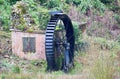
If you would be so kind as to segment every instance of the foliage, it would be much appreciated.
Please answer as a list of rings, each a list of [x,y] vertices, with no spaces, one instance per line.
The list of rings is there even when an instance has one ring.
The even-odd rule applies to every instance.
[[[48,22],[50,16],[49,14],[49,10],[48,10],[45,8],[44,8],[37,3],[34,2],[34,0],[30,0],[28,1],[24,0],[19,2],[18,2],[14,5],[13,14],[14,12],[18,13],[15,15],[19,15],[20,19],[19,17],[17,21],[17,19],[14,19],[15,21],[12,20],[12,26],[13,26],[20,30],[29,32],[33,32],[35,30],[40,30],[38,29],[45,30],[47,22]],[[24,6],[21,5],[24,4]],[[18,23],[20,24],[15,24]],[[18,26],[15,26],[16,25]]]
[[[93,0],[95,1],[91,0],[81,0],[81,2],[79,6],[78,6],[81,12],[82,11],[84,14],[88,9],[92,8],[93,10],[95,7],[96,10],[103,11],[105,9],[105,5],[98,0]]]
[[[71,6],[67,4],[63,2],[64,3],[61,3],[60,7],[59,5],[59,10],[60,10],[67,14],[69,11],[70,7]]]
[[[75,41],[75,50],[78,52],[87,52],[89,49],[89,43],[87,42],[83,39],[82,30],[80,30],[79,25],[77,22],[72,22],[73,24],[74,29]]]
[[[120,45],[120,34],[117,39],[117,41]]]
[[[4,0],[0,0],[0,4],[4,4]]]
[[[24,18],[26,17],[24,16],[28,16],[26,15],[28,11],[28,9],[27,11],[28,7],[27,3],[20,1],[18,2],[14,5],[13,4],[11,15],[11,24],[12,28],[18,29],[23,31],[28,28],[28,24],[26,22],[26,18],[27,18],[29,17]]]
[[[34,25],[35,28],[41,29],[40,26],[41,24],[39,22],[39,12],[41,12],[39,9],[42,7],[38,4],[40,3],[35,2],[35,0],[31,0],[27,1],[28,0],[23,0],[23,2],[27,3],[28,7],[29,7],[28,12],[28,13],[34,21],[36,25]],[[33,29],[30,29],[27,31],[31,30],[35,30]],[[42,20],[41,19],[41,21],[42,21]],[[36,26],[37,27],[35,27],[35,26]]]
[[[99,0],[106,5],[109,9],[117,13],[119,13],[120,9],[120,7],[119,0]]]
[[[39,10],[39,19],[38,17],[39,21],[39,25],[40,23],[39,27],[40,29],[45,30],[45,29],[50,18],[49,11],[47,9],[43,8],[39,8],[38,12]]]
[[[12,68],[12,72],[15,73],[20,73],[20,67],[18,66],[13,66]]]
[[[18,1],[22,1],[20,0],[9,0],[9,3],[12,5],[16,3]]]
[[[74,1],[72,0],[66,0],[64,1],[68,4],[70,4]]]
[[[44,0],[39,0],[41,5],[48,8],[49,9],[59,7],[61,3],[61,0],[48,0],[50,1]]]
[[[102,49],[103,51],[103,49],[107,50],[111,50],[118,46],[118,43],[113,41],[108,41],[107,39],[99,37],[95,37],[94,40],[95,44],[97,44],[101,47],[99,48]]]
[[[5,31],[0,31],[0,54],[4,55],[4,54],[8,53],[6,54],[11,54],[12,50],[10,49],[12,49],[10,40],[11,38],[11,34],[9,33],[3,32]]]
[[[47,23],[50,17],[49,12],[49,10],[61,10],[67,13],[69,12],[69,7],[72,5],[70,4],[74,4],[74,6],[84,13],[88,10],[91,9],[94,11],[95,9],[97,12],[101,12],[105,10],[103,9],[107,9],[106,6],[113,10],[118,10],[118,6],[112,5],[114,4],[114,0],[66,0],[62,2],[60,2],[60,0],[23,0],[22,1],[26,2],[28,7],[24,10],[24,8],[22,13],[28,13],[34,20],[36,24],[35,26],[39,26],[39,29],[45,30]],[[55,79],[59,77],[55,75],[61,75],[64,77],[62,71],[52,72],[54,73],[50,74],[48,73],[47,75],[43,74],[41,76],[41,73],[45,73],[46,63],[47,62],[43,61],[42,62],[38,60],[39,61],[34,60],[36,61],[29,61],[29,63],[24,63],[24,66],[20,67],[18,67],[21,66],[21,63],[18,64],[19,66],[15,65],[13,65],[8,61],[3,61],[1,65],[1,62],[0,65],[4,66],[6,69],[10,70],[11,73],[1,76],[0,77],[0,78],[4,79],[42,79],[40,78],[49,79]],[[95,65],[91,68],[92,78],[93,79],[110,79],[112,78],[112,74],[114,74],[114,71],[113,60],[109,59],[104,59],[102,58],[97,60],[95,61],[97,62],[91,64],[94,64]],[[0,0],[0,8],[1,6],[0,13],[0,27],[3,27],[3,31],[4,30],[8,31],[10,24],[11,6],[17,2],[19,0]],[[92,38],[92,42],[94,41],[94,44],[91,45],[93,45],[95,44],[99,45],[98,49],[95,50],[99,50],[98,51],[94,51],[95,49],[95,48],[91,49],[92,54],[94,52],[95,52],[94,54],[98,52],[99,51],[100,54],[100,52],[105,51],[104,53],[105,55],[107,51],[109,51],[111,55],[111,50],[112,52],[113,50],[112,55],[115,55],[116,51],[119,50],[120,46],[120,37],[118,37],[117,42],[109,41],[103,38],[94,38],[94,40]],[[87,43],[84,43],[84,40],[82,40],[82,35],[80,30],[79,29],[79,25],[77,22],[73,22],[74,29],[75,35],[75,42],[76,44],[80,44],[82,49],[82,45]],[[81,69],[85,69],[81,67],[84,66],[79,62],[82,62],[80,55],[78,58],[81,61],[75,61],[75,66],[71,72],[69,73],[72,74],[76,74],[81,73]],[[25,29],[23,23],[24,25],[24,22],[23,17],[20,22],[23,22],[16,28],[23,30]],[[98,30],[99,26],[103,26],[102,25],[94,24],[95,25],[91,28],[94,29],[90,32],[93,32],[93,30]],[[0,32],[0,33],[2,37],[0,38],[9,37],[11,36],[9,35],[2,35],[5,34]],[[118,20],[118,23],[120,18],[119,16],[118,14],[114,16],[117,22]],[[20,58],[19,60],[15,59],[12,62],[13,63],[17,60],[17,62],[22,61]],[[34,28],[27,30],[32,33],[33,29]],[[91,62],[92,61],[92,58],[89,58],[89,56],[86,56],[90,59]],[[87,67],[90,66],[91,63],[90,61],[90,64],[87,64]],[[88,46],[84,48],[88,48],[90,46]],[[118,69],[120,73],[120,68],[118,68]],[[11,57],[13,59],[11,56],[10,58],[10,62],[11,61]],[[25,71],[25,73],[21,72],[24,71]],[[66,76],[65,74],[65,78],[67,79]],[[39,2],[37,3],[36,1],[37,1]],[[88,54],[91,55],[91,53]],[[105,50],[100,50],[103,49]],[[37,76],[35,75],[38,74]],[[10,1],[10,3],[8,2]],[[24,7],[23,5],[22,7]],[[86,54],[85,52],[84,54]],[[84,62],[86,62],[85,60]],[[73,78],[72,76],[71,78]],[[25,12],[26,11],[28,12]],[[110,50],[107,50],[108,49]],[[59,60],[58,61],[59,63]],[[34,75],[34,78],[33,77]]]
[[[40,4],[40,5],[45,6],[46,6],[47,2],[47,0],[39,0]]]
[[[75,41],[76,44],[79,44],[80,43],[82,38],[82,34],[79,28],[79,24],[76,22],[72,22],[74,29]]]
[[[76,6],[80,5],[81,1],[82,0],[73,0],[73,4],[77,5]]]
[[[119,7],[117,3],[117,5],[115,5],[118,0],[117,1],[113,0],[64,0],[66,1],[62,0],[48,0],[50,1],[46,0],[28,0],[30,1],[26,0],[0,0],[0,8],[1,6],[0,13],[0,27],[2,23],[2,28],[7,31],[9,30],[10,22],[11,10],[11,6],[12,6],[18,1],[23,1],[27,3],[29,8],[28,7],[28,12],[32,17],[37,25],[34,26],[39,26],[40,29],[45,29],[46,24],[48,20],[49,15],[48,14],[49,10],[61,10],[66,13],[70,12],[69,11],[69,8],[71,5],[72,4],[76,5],[79,10],[79,11],[84,13],[90,9],[95,9],[97,11],[103,12],[105,9],[107,5],[110,9],[118,12],[119,11]],[[20,28],[23,30],[24,29],[22,25],[20,25]],[[43,11],[45,12],[43,12],[40,11]],[[43,14],[43,17],[42,15]],[[39,16],[41,17],[38,17]],[[45,10],[46,12],[47,11],[46,13]]]
[[[107,4],[114,2],[116,0],[100,0],[102,3]]]
[[[60,0],[50,0],[49,2],[48,0],[47,6],[48,8],[52,8],[59,7],[60,3]]]
[[[6,0],[2,1],[2,0],[0,2],[3,4],[0,4],[1,9],[0,10],[0,19],[1,25],[0,26],[4,29],[2,30],[8,31],[9,30],[10,18],[11,8],[10,3]]]
[[[79,62],[75,61],[74,64],[75,66],[72,70],[71,68],[70,74],[73,74],[78,73],[82,71],[83,65]]]
[[[116,19],[117,24],[119,24],[118,26],[120,27],[119,25],[120,25],[120,14],[115,14],[114,17],[115,21]]]
[[[24,59],[24,60],[17,58],[19,57],[14,57],[6,58],[7,62],[4,63],[4,65],[10,69],[14,68],[13,69],[12,72],[4,73],[0,74],[1,79],[3,76],[6,79],[59,79],[63,78],[67,79],[76,78],[74,79],[79,78],[81,78],[81,76],[88,76],[89,72],[90,73],[92,74],[92,78],[91,79],[105,79],[105,78],[106,77],[106,79],[111,79],[111,78],[107,78],[109,77],[113,76],[110,74],[116,74],[112,72],[114,72],[114,65],[113,60],[109,59],[104,59],[104,58],[106,54],[106,52],[108,57],[111,51],[107,50],[100,50],[98,46],[97,48],[96,45],[92,47],[94,47],[95,48],[91,48],[91,51],[87,53],[83,53],[84,57],[82,56],[81,58],[81,53],[78,57],[78,54],[76,59],[75,57],[75,61],[74,63],[75,65],[73,69],[72,67],[72,69],[67,75],[65,74],[61,71],[57,71],[49,73],[47,73],[45,72],[46,64],[48,64],[44,61],[36,60],[30,60],[30,61]],[[102,58],[98,59],[97,60],[98,54],[102,53],[101,52],[105,53],[100,57]],[[94,41],[93,43],[94,39],[93,36],[91,40],[88,40],[92,42],[93,42],[91,45],[94,45]],[[8,63],[16,63],[18,65],[10,66],[11,64]],[[103,43],[107,41],[108,40],[101,39],[99,40],[98,41],[103,40],[102,44]],[[20,68],[20,73],[16,73],[16,71],[19,71],[19,66]],[[91,72],[87,71],[90,69],[88,69],[90,66]],[[27,63],[22,63],[25,62],[26,62],[27,61]],[[119,72],[119,67],[118,70]],[[97,39],[95,40],[97,41]],[[116,52],[115,50],[114,52]],[[94,61],[95,59],[95,63]],[[0,64],[1,66],[1,62]],[[15,73],[14,71],[15,69]],[[118,49],[119,51],[119,48]],[[11,61],[12,59],[12,62]],[[6,64],[7,63],[9,64]],[[84,64],[85,63],[87,64]],[[22,65],[24,66],[21,66]],[[101,77],[102,75],[102,78]]]

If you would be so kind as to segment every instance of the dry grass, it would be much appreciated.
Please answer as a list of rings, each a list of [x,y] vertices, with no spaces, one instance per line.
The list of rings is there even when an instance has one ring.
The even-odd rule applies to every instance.
[[[89,37],[84,38],[88,40],[85,41],[88,41],[90,43],[90,47],[89,51],[83,54],[84,55],[80,54],[75,58],[76,62],[76,67],[68,74],[66,74],[61,71],[54,72],[50,73],[46,73],[45,71],[41,71],[41,69],[34,69],[34,67],[30,70],[35,70],[30,72],[25,70],[24,73],[22,70],[19,74],[15,73],[1,74],[0,79],[114,79],[120,79],[120,67],[116,65],[115,64],[116,57],[119,57],[115,53],[119,51],[119,47],[117,46],[112,49],[102,49],[100,48],[102,44],[99,44],[102,42],[95,42],[95,41],[100,38]],[[117,78],[116,77],[116,72],[118,76],[117,77]],[[118,60],[117,63],[120,63]],[[82,64],[82,65],[80,64],[81,62]],[[44,69],[44,66],[43,67]]]
[[[90,71],[89,72],[90,75],[88,79],[116,79],[115,74],[116,76],[117,69],[116,71],[117,66],[115,65],[116,61],[116,57],[117,57],[116,53],[119,51],[119,47],[115,41],[114,44],[113,43],[113,41],[108,41],[110,42],[106,41],[106,44],[109,44],[114,45],[113,48],[107,49],[102,49],[100,48],[101,46],[100,42],[98,41],[100,43],[95,43],[94,40],[91,44],[91,51],[89,53],[94,56],[95,56],[97,57],[92,57],[93,61],[92,65],[90,66],[89,67]],[[103,46],[103,44],[105,42],[101,42]],[[120,63],[120,62],[116,62],[119,63]],[[120,77],[118,78],[119,79]]]
[[[117,66],[115,65],[116,61],[115,63],[117,55],[116,54],[119,50],[118,46],[115,45],[114,48],[108,49],[101,49],[101,44],[102,46],[104,42],[101,41],[101,43],[99,39],[98,41],[99,38],[91,37],[87,37],[87,40],[90,44],[90,48],[89,52],[87,52],[86,56],[85,56],[79,61],[82,62],[83,62],[84,66],[84,70],[83,70],[85,74],[89,74],[89,78],[88,76],[87,79],[116,79],[115,74],[116,76],[117,69],[116,71]],[[106,40],[106,44],[110,44],[111,42],[109,41],[108,43]],[[119,79],[120,79],[120,77],[116,78]],[[120,76],[120,72],[119,75],[117,76]],[[120,62],[116,62],[119,63],[120,63]],[[85,70],[87,71],[84,71]]]
[[[36,73],[38,74],[32,73],[19,73],[21,74],[9,73],[11,74],[1,75],[0,79],[81,79],[82,78],[83,79],[85,77],[82,75],[76,75],[64,74],[60,74],[50,73],[46,74]]]
[[[91,73],[90,78],[91,79],[113,79],[114,74],[115,72],[115,68],[112,60],[108,58],[109,59],[97,59],[93,66],[90,70],[90,75]]]

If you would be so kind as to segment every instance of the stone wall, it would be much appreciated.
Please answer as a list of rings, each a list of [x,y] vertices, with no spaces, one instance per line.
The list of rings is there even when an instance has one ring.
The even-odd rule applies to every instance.
[[[17,32],[13,31],[12,34],[12,39],[11,37],[12,41],[12,52],[18,56],[22,58],[29,59],[30,60],[41,59],[45,59],[45,34],[41,33],[40,34],[34,33],[29,33],[21,32]],[[29,52],[31,51],[27,52],[23,52],[24,47],[23,49],[24,41],[23,43],[24,40],[22,39],[26,37],[29,38],[30,37],[35,38],[34,42],[35,40],[34,44],[35,42],[34,46],[35,44],[35,52]],[[29,45],[29,44],[26,43],[26,45],[30,46]]]

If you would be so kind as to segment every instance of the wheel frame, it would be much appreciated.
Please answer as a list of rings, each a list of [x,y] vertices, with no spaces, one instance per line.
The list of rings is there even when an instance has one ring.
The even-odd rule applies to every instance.
[[[48,23],[46,31],[45,40],[45,49],[47,64],[47,70],[50,71],[58,70],[56,66],[55,56],[54,49],[54,39],[53,41],[54,37],[55,29],[57,24],[59,20],[62,20],[63,24],[64,23],[66,34],[67,40],[67,44],[65,45],[70,44],[70,48],[69,46],[70,49],[67,49],[64,53],[64,59],[63,70],[66,71],[66,70],[68,71],[70,67],[67,65],[73,63],[74,57],[74,44],[75,42],[74,31],[72,23],[69,17],[65,14],[58,12],[59,13],[55,13],[51,14],[51,18],[49,22]],[[67,45],[66,47],[68,47]]]

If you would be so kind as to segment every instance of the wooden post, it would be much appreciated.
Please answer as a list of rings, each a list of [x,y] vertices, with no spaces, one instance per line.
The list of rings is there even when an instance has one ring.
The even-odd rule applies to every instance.
[[[83,38],[86,36],[86,32],[87,22],[83,22],[79,24],[79,29],[81,30]]]

